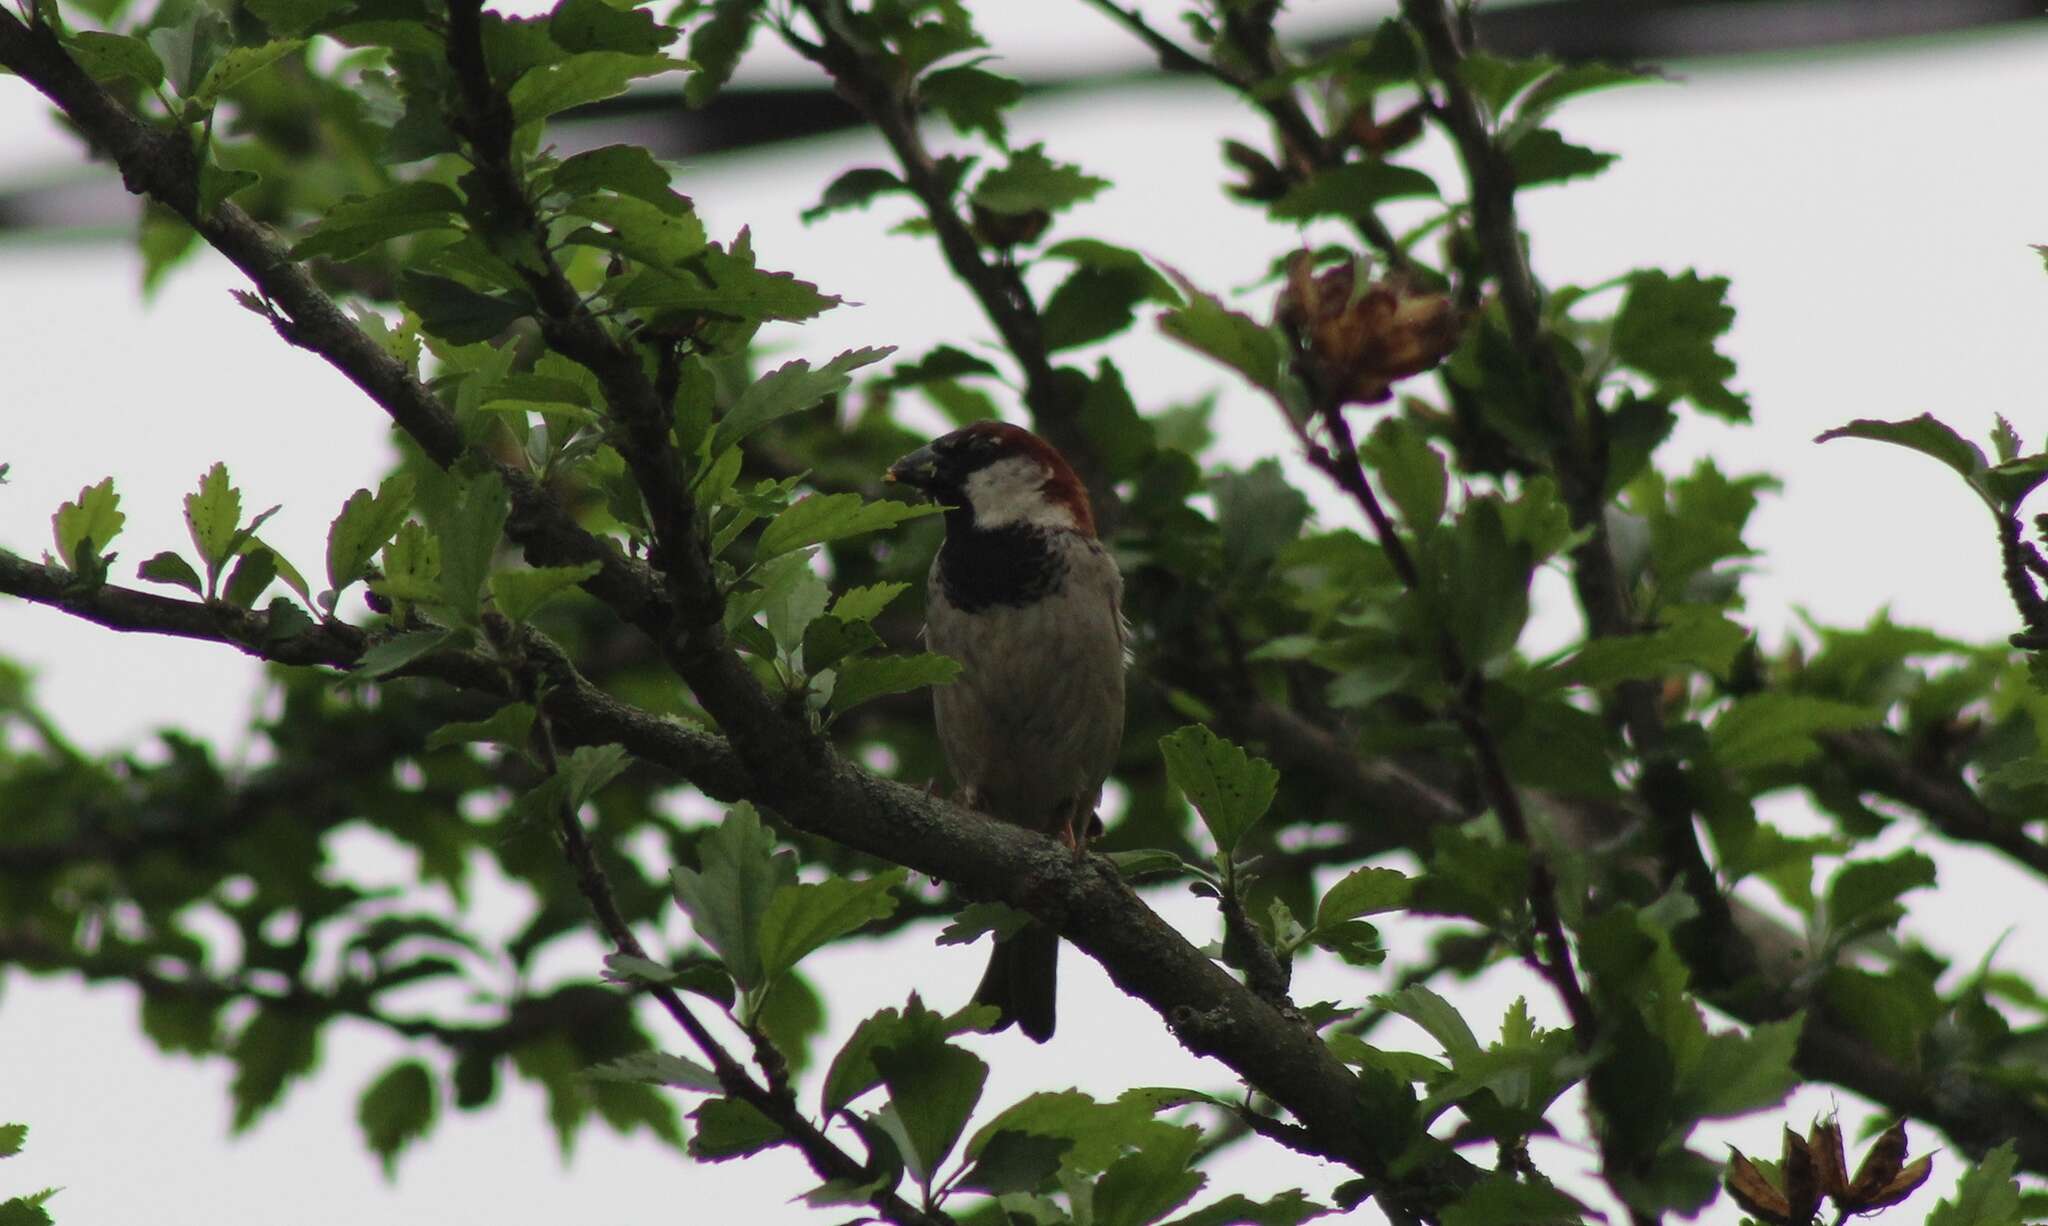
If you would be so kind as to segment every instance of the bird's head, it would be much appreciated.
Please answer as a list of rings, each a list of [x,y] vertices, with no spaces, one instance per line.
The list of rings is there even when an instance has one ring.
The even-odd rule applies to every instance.
[[[1085,489],[1069,463],[1051,445],[1025,429],[1002,422],[984,420],[950,433],[898,460],[888,471],[885,479],[909,486],[950,507],[949,524],[987,530],[1022,524],[1094,535],[1093,517]]]

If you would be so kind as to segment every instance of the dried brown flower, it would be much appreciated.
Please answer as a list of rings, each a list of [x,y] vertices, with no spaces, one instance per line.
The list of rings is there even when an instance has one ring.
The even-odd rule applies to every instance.
[[[1286,287],[1278,306],[1278,320],[1297,344],[1296,368],[1316,392],[1336,404],[1375,404],[1391,399],[1394,381],[1432,369],[1456,346],[1464,320],[1448,295],[1423,289],[1401,273],[1361,284],[1357,267],[1349,262],[1315,272],[1312,256],[1304,250],[1289,258]]]

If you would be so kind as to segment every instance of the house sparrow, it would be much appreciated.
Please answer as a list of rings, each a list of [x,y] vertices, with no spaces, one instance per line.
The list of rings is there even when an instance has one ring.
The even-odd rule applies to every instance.
[[[1079,853],[1095,828],[1095,809],[1124,731],[1125,631],[1119,607],[1122,584],[1116,565],[1097,538],[1087,494],[1072,468],[1054,448],[1023,428],[988,420],[948,434],[892,464],[886,479],[911,486],[946,506],[946,538],[928,576],[927,646],[962,664],[956,681],[933,690],[937,734],[964,804],[1002,820],[1056,836]],[[999,939],[974,1000],[1001,1010],[1000,1029],[1013,1023],[1041,1043],[1054,1032],[1057,934],[1033,922],[1007,939]]]

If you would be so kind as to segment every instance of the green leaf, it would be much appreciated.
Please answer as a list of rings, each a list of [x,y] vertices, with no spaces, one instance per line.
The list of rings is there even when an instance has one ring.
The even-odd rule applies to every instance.
[[[1805,695],[1767,692],[1741,696],[1722,712],[1709,729],[1709,740],[1717,763],[1726,770],[1741,771],[1800,764],[1820,752],[1814,738],[1819,733],[1871,726],[1879,714],[1870,708]]]
[[[1466,56],[1457,66],[1458,73],[1493,114],[1500,117],[1514,96],[1552,70],[1557,62],[1546,57],[1509,58],[1476,51]]]
[[[673,891],[681,908],[690,916],[695,934],[719,954],[736,981],[749,990],[765,985],[760,943],[762,920],[777,890],[794,878],[794,858],[776,854],[774,834],[763,827],[752,806],[744,802],[731,809],[722,823],[697,840],[698,869],[677,866],[671,873]]]
[[[429,751],[465,743],[486,743],[503,745],[516,750],[524,750],[530,737],[536,712],[534,707],[524,701],[505,705],[485,719],[477,721],[451,722],[433,730],[425,739],[424,748]]]
[[[1727,1032],[1709,1035],[1704,1045],[1679,1062],[1676,1112],[1682,1118],[1729,1118],[1778,1106],[1804,1080],[1792,1065],[1804,1021],[1801,1015],[1786,1020],[1758,1025],[1749,1035]]]
[[[1927,1217],[1925,1226],[2018,1226],[2031,1218],[2032,1214],[2022,1214],[2021,1188],[2014,1178],[2017,1166],[2014,1142],[2006,1139],[1962,1175],[1957,1185],[1954,1202],[1945,1199],[1937,1203]]]
[[[1559,683],[1602,688],[1624,680],[1655,679],[1700,670],[1725,678],[1749,635],[1747,630],[1714,609],[1680,607],[1672,611],[1668,624],[1642,634],[1594,639],[1551,672]]]
[[[690,1156],[702,1161],[717,1162],[758,1152],[780,1142],[785,1135],[781,1127],[750,1104],[729,1098],[715,1098],[704,1103],[689,1115],[695,1126],[688,1148]]]
[[[346,261],[361,255],[391,238],[430,230],[459,228],[463,201],[448,185],[430,181],[405,182],[369,197],[352,196],[326,209],[308,235],[291,248],[292,259],[327,258]]]
[[[870,621],[898,596],[909,588],[910,584],[901,582],[885,582],[872,585],[849,589],[839,594],[830,607],[830,614],[846,623],[865,623]]]
[[[713,0],[709,15],[690,32],[689,56],[700,68],[685,84],[685,101],[692,109],[704,106],[730,78],[750,37],[765,0]]]
[[[844,172],[827,185],[818,202],[800,213],[801,220],[808,224],[835,212],[866,207],[877,196],[893,192],[909,192],[908,187],[898,176],[887,170],[874,167],[860,167]]]
[[[996,213],[1022,214],[1040,211],[1055,213],[1092,198],[1110,185],[1108,180],[1086,174],[1077,167],[1048,159],[1042,142],[1012,153],[1006,166],[985,172],[969,195],[971,202]]]
[[[911,387],[937,381],[949,381],[972,376],[994,376],[998,374],[997,368],[986,360],[951,346],[940,345],[919,360],[899,362],[884,379],[878,380],[878,385],[885,388]]]
[[[216,461],[202,477],[198,490],[184,498],[184,510],[190,536],[206,566],[210,586],[220,569],[233,554],[232,542],[239,526],[241,513],[240,491],[229,484],[229,476],[223,463]]]
[[[26,1124],[0,1124],[0,1158],[11,1157],[20,1153],[23,1147],[29,1130]]]
[[[126,516],[119,510],[120,497],[115,490],[113,478],[109,476],[98,483],[80,490],[77,501],[63,503],[51,519],[59,563],[67,567],[76,567],[81,546],[90,542],[93,557],[104,556],[107,547],[123,528]]]
[[[1438,1042],[1454,1066],[1462,1059],[1479,1054],[1482,1050],[1475,1036],[1461,1015],[1448,1001],[1427,987],[1417,984],[1395,993],[1374,997],[1374,1003],[1414,1022]]]
[[[190,96],[192,102],[202,108],[212,108],[225,93],[276,62],[299,51],[305,45],[301,39],[284,39],[251,46],[239,46],[228,51],[210,67],[197,89]]]
[[[1932,887],[1936,881],[1936,863],[1921,852],[1906,850],[1887,858],[1846,863],[1836,872],[1827,894],[1827,920],[1838,939],[1875,927],[1889,926],[1906,912],[1897,899],[1910,890]]]
[[[408,1145],[424,1137],[431,1130],[437,1110],[437,1098],[431,1072],[418,1061],[403,1061],[391,1067],[368,1088],[359,1101],[357,1117],[367,1146],[380,1160],[387,1179],[394,1178],[398,1154]]]
[[[1419,536],[1434,528],[1443,515],[1447,500],[1448,478],[1445,459],[1411,424],[1399,417],[1383,417],[1360,449],[1361,458],[1370,467],[1411,532]]]
[[[598,222],[610,230],[610,241],[601,245],[634,259],[663,269],[678,269],[707,248],[707,236],[703,223],[693,211],[675,212],[651,202],[630,196],[592,195],[575,199],[563,207],[565,213]]]
[[[1174,1128],[1147,1136],[1137,1149],[1116,1159],[1096,1181],[1092,1198],[1095,1226],[1147,1226],[1186,1204],[1206,1182],[1206,1175],[1189,1169],[1203,1138],[1198,1127]]]
[[[1564,101],[1582,94],[1615,86],[1663,79],[1654,73],[1610,64],[1588,61],[1558,67],[1541,78],[1521,99],[1516,109],[1517,122],[1539,122]]]
[[[1209,487],[1217,506],[1217,517],[1222,534],[1223,559],[1226,572],[1241,581],[1257,583],[1283,548],[1296,540],[1311,511],[1306,496],[1289,481],[1277,461],[1264,458],[1242,472],[1223,471],[1210,478]]]
[[[1280,394],[1282,346],[1271,330],[1242,313],[1226,309],[1217,298],[1200,291],[1176,274],[1188,305],[1161,314],[1158,327],[1170,337],[1245,375],[1255,386],[1275,395]]]
[[[896,868],[858,882],[836,877],[817,883],[801,883],[781,886],[770,899],[760,921],[758,944],[763,980],[769,982],[795,966],[801,959],[826,944],[893,913],[898,902],[893,891],[907,879],[906,869]]]
[[[378,643],[364,652],[355,669],[358,675],[370,678],[381,678],[404,668],[427,654],[451,643],[454,636],[444,630],[409,632]]]
[[[1675,277],[1657,270],[1637,271],[1613,326],[1611,345],[1616,359],[1652,379],[1660,396],[1690,399],[1703,410],[1730,420],[1748,421],[1750,408],[1745,397],[1729,390],[1726,383],[1735,374],[1735,364],[1717,350],[1715,342],[1733,323],[1734,311],[1725,301],[1729,283],[1726,278],[1701,278],[1691,270]]]
[[[230,1089],[233,1106],[232,1131],[240,1134],[280,1097],[288,1082],[310,1071],[318,1062],[318,1017],[272,1006],[259,1011],[238,1035],[229,1054],[237,1069]]]
[[[957,132],[965,136],[980,130],[999,148],[1006,144],[1006,132],[1002,112],[1023,97],[1023,86],[1017,81],[970,65],[932,71],[918,83],[917,90],[922,101],[945,116]]]
[[[456,345],[474,344],[490,340],[533,311],[529,301],[482,293],[452,279],[408,269],[399,276],[399,298],[420,320],[422,330]]]
[[[1818,435],[1816,443],[1842,438],[1858,438],[1890,443],[1930,456],[1956,471],[1995,513],[2008,513],[2048,476],[2048,455],[2024,457],[1990,466],[1979,448],[1927,413],[1904,421],[1859,419]]]
[[[681,32],[672,26],[657,24],[652,13],[643,8],[616,6],[604,0],[561,0],[550,15],[547,26],[549,36],[563,49],[573,52],[593,52],[606,51],[650,55],[674,40]]]
[[[256,545],[244,551],[229,576],[222,595],[231,604],[246,609],[252,608],[263,592],[278,575],[280,558],[268,547]]]
[[[926,1034],[872,1049],[871,1057],[910,1147],[903,1156],[918,1180],[927,1189],[958,1141],[968,1119],[980,1097],[989,1066],[972,1053]]]
[[[823,613],[830,599],[829,587],[812,571],[808,552],[784,554],[756,570],[755,578],[762,584],[761,606],[770,636],[778,651],[786,656],[796,652],[810,623]]]
[[[509,500],[500,477],[494,472],[487,472],[469,481],[438,534],[440,545],[440,593],[442,602],[462,623],[473,625],[479,620],[481,599],[485,582],[502,541],[505,524],[509,516]]]
[[[1253,1201],[1241,1194],[1233,1193],[1171,1222],[1167,1226],[1297,1226],[1301,1223],[1334,1212],[1332,1208],[1315,1202],[1299,1189],[1289,1189],[1263,1201]]]
[[[806,626],[802,641],[803,669],[807,674],[814,675],[833,666],[843,659],[880,644],[880,638],[869,625],[858,622],[850,623],[828,614],[816,618]]]
[[[1408,197],[1437,197],[1440,191],[1431,176],[1410,167],[1379,161],[1360,161],[1323,171],[1292,189],[1268,207],[1273,219],[1304,222],[1319,216],[1359,217],[1384,200]]]
[[[691,275],[678,275],[649,267],[609,291],[615,306],[653,310],[691,312],[755,322],[771,320],[798,322],[814,318],[844,301],[840,297],[821,293],[815,284],[798,279],[793,274],[762,271],[750,262],[711,246],[693,260]]]
[[[950,684],[959,672],[959,664],[950,658],[930,653],[912,655],[857,658],[843,662],[839,668],[831,700],[833,712],[841,714],[872,699],[931,686]]]
[[[1457,1201],[1442,1212],[1443,1226],[1582,1226],[1588,1219],[1587,1208],[1566,1193],[1546,1183],[1527,1182],[1509,1175],[1496,1172],[1461,1193]]]
[[[882,359],[894,352],[893,347],[855,349],[842,353],[814,371],[806,360],[794,360],[761,377],[746,388],[713,432],[710,453],[714,458],[759,429],[786,416],[809,409],[829,396],[837,395],[850,384],[852,372]]]
[[[1551,128],[1537,127],[1522,133],[1508,145],[1507,153],[1516,186],[1523,189],[1601,173],[1617,160],[1618,155],[1597,151],[1568,141]]]
[[[1244,835],[1271,806],[1280,774],[1266,759],[1251,757],[1243,750],[1200,725],[1190,725],[1159,739],[1169,779],[1197,810],[1223,856],[1231,855]]]
[[[611,51],[594,51],[572,55],[568,60],[531,70],[514,83],[506,95],[516,126],[543,119],[560,111],[608,98],[623,92],[630,81],[688,66],[685,62],[661,55],[633,54]]]
[[[395,601],[432,601],[440,599],[440,541],[417,521],[404,521],[382,551],[382,577],[371,581],[371,589]]]
[[[579,199],[600,191],[609,191],[649,203],[665,213],[678,216],[692,211],[692,202],[672,189],[670,175],[645,148],[634,145],[610,145],[579,153],[564,160],[544,177],[547,192]]]
[[[394,536],[413,502],[414,482],[409,475],[395,474],[381,483],[374,497],[366,488],[353,492],[330,527],[327,539],[326,570],[331,592],[337,594],[364,576],[374,555]]]
[[[76,60],[95,80],[108,81],[127,77],[152,90],[164,81],[163,63],[146,43],[130,36],[92,31],[80,31],[67,36],[66,46]]]
[[[756,559],[763,560],[800,548],[868,533],[940,512],[941,508],[935,505],[885,501],[869,502],[856,493],[807,496],[787,508],[766,526],[756,546]]]
[[[584,1075],[594,1080],[638,1082],[716,1094],[723,1090],[713,1070],[687,1058],[658,1051],[644,1051],[617,1058],[588,1069]]]
[[[1029,1193],[1041,1191],[1051,1184],[1071,1143],[1067,1139],[1005,1131],[992,1136],[969,1168],[958,1179],[957,1186],[998,1196],[1014,1192]]]
[[[502,571],[489,575],[489,587],[494,605],[501,614],[515,622],[525,622],[547,600],[594,577],[602,568],[600,563],[593,561],[581,565]]]
[[[223,14],[194,5],[186,9],[165,14],[170,22],[148,32],[147,41],[164,67],[165,73],[179,95],[188,97],[224,49],[232,45],[232,33]]]
[[[1403,909],[1408,903],[1414,884],[1405,874],[1391,868],[1364,867],[1352,871],[1323,895],[1316,908],[1315,926],[1319,928],[1384,912]]]

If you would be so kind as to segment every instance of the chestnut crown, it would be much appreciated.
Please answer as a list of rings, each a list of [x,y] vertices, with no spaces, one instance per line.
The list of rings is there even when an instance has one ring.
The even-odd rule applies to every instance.
[[[1094,523],[1086,492],[1071,466],[1056,449],[1028,430],[1004,422],[984,421],[956,430],[899,459],[886,473],[887,480],[904,484],[956,509],[948,515],[949,527],[964,520],[964,525],[987,530],[1021,524],[1093,535]]]

